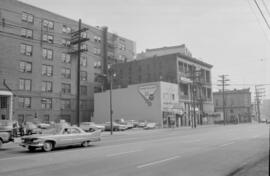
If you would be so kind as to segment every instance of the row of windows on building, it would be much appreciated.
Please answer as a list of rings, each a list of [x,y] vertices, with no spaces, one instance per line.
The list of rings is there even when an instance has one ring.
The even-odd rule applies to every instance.
[[[20,47],[20,53],[26,56],[32,56],[33,54],[33,46],[28,44],[21,44]],[[43,58],[47,59],[52,60],[54,55],[53,54],[53,50],[51,49],[43,48],[42,50],[42,54]],[[97,48],[93,48],[95,49],[93,51],[95,55],[100,55],[101,53],[101,49]],[[80,48],[86,50],[87,50],[87,46],[85,45],[84,45]],[[63,53],[62,56],[63,59],[63,55],[66,56],[68,56],[70,59],[70,55],[68,54]],[[87,59],[85,57],[87,56],[81,56],[82,60],[83,60]]]
[[[20,62],[19,67],[19,71],[21,72],[28,73],[32,73],[32,64],[31,62],[21,61]],[[53,75],[53,67],[52,65],[48,65],[44,64],[43,63],[41,72],[42,76],[52,77]],[[62,78],[69,79],[71,79],[71,69],[69,68],[62,68],[61,70],[61,74]],[[80,77],[82,81],[87,81],[87,72],[85,71],[81,71]]]
[[[19,97],[18,100],[18,107],[21,108],[30,109],[32,106],[32,98],[30,97]],[[41,108],[44,109],[52,109],[52,107],[53,103],[52,98],[41,98]],[[71,99],[61,99],[60,106],[61,104],[60,109],[64,109],[66,110],[71,109]],[[88,105],[87,100],[80,100],[80,108],[83,109],[88,109]]]
[[[196,67],[192,65],[179,61],[178,64],[178,68],[180,73],[185,74],[186,74],[186,75],[191,73],[191,70],[195,69],[196,71]],[[208,83],[210,83],[211,82],[210,77],[210,71],[202,69],[200,69],[201,73],[201,76],[202,80],[203,80]]]
[[[22,15],[22,21],[25,22],[32,24],[34,24],[34,15],[31,14],[26,12],[23,12]],[[54,30],[54,21],[49,20],[47,19],[43,19],[42,22],[42,27],[49,30]],[[32,29],[22,28],[21,32],[21,36],[24,37],[29,38],[33,38],[33,31]],[[53,35],[47,34],[43,34],[42,39],[44,41],[49,43],[53,43]],[[73,32],[72,28],[64,24],[62,26],[62,33],[67,34],[69,34]],[[102,43],[101,37],[97,36],[94,36],[93,41],[96,43]],[[62,40],[62,44],[66,46],[70,46],[71,43],[70,40],[64,39]],[[126,50],[126,48],[125,44],[121,43],[117,47],[121,50]],[[88,38],[88,34],[86,32],[82,32],[81,35],[82,38]]]
[[[32,81],[33,80],[29,79],[20,78],[19,81],[19,90],[30,91],[32,90]],[[41,84],[41,91],[44,92],[53,92],[53,82],[51,81],[42,81]],[[71,84],[69,83],[62,83],[61,86],[61,93],[71,93]],[[80,88],[80,94],[83,95],[87,95],[87,86],[81,85]]]

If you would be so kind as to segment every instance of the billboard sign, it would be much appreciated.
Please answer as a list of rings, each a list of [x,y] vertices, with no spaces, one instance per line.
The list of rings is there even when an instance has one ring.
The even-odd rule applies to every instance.
[[[153,105],[152,104],[152,100],[153,101],[155,97],[155,93],[157,89],[157,86],[155,85],[145,85],[147,86],[142,86],[138,88],[138,91],[139,93],[147,104],[149,106]]]

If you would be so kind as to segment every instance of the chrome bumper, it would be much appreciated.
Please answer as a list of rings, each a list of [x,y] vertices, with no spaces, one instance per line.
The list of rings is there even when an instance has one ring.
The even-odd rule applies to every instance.
[[[20,143],[19,145],[26,148],[31,147],[35,147],[40,148],[38,147],[43,147],[44,144],[42,143],[34,143],[30,144],[26,143]]]

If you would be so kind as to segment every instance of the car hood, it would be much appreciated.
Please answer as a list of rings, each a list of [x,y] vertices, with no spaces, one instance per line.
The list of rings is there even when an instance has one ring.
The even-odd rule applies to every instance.
[[[37,134],[29,136],[21,138],[24,139],[28,139],[37,138],[42,139],[55,138],[53,137],[57,136],[57,134],[53,135],[55,134]]]

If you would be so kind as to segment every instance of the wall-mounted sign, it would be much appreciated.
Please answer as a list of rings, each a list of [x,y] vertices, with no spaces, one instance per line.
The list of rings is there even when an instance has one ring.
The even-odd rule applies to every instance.
[[[157,86],[155,85],[149,85],[145,86],[142,86],[138,88],[138,91],[143,98],[149,107],[150,106],[152,105],[152,101],[153,101],[155,97],[154,95],[157,89]]]

